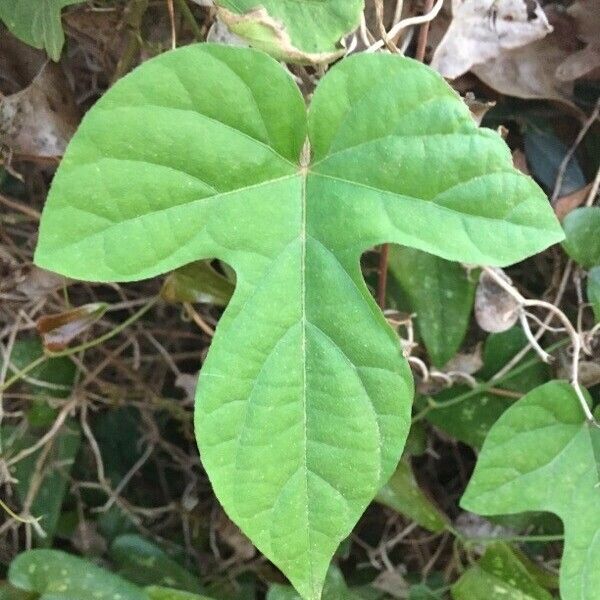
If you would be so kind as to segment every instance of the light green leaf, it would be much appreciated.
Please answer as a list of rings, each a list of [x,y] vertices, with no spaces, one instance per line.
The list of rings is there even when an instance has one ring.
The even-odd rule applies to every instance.
[[[280,59],[306,64],[331,62],[345,53],[339,41],[358,26],[365,0],[295,0],[291,1],[271,0],[216,0],[220,17],[234,33],[246,39],[253,45]]]
[[[37,48],[44,49],[53,60],[58,61],[64,44],[64,36],[60,15],[62,8],[82,2],[84,0],[0,0],[0,20],[4,21],[7,26],[12,33],[26,43]]]
[[[563,600],[595,600],[600,586],[600,478],[599,470],[600,430],[586,423],[581,407],[571,386],[567,382],[553,381],[535,389],[505,412],[491,430],[480,454],[475,471],[461,502],[463,508],[484,515],[506,514],[534,510],[541,510],[555,513],[564,522],[565,544],[560,574],[560,587]]]
[[[340,570],[335,566],[331,566],[327,574],[324,585],[321,600],[359,600],[360,597],[349,589]],[[301,600],[301,596],[291,587],[282,585],[274,584],[269,589],[266,600]]]
[[[9,582],[17,588],[41,594],[40,600],[81,600],[89,598],[96,600],[113,600],[117,597],[121,600],[148,600],[143,590],[119,577],[84,560],[57,550],[31,550],[18,555],[11,564],[8,575]]]
[[[147,62],[112,88],[85,118],[57,173],[43,217],[36,263],[77,278],[101,281],[129,281],[150,277],[199,259],[217,257],[236,269],[237,289],[221,320],[198,382],[195,429],[204,464],[222,506],[259,549],[285,573],[306,600],[318,600],[331,556],[398,464],[410,422],[412,379],[397,339],[370,295],[360,271],[360,256],[368,247],[388,241],[417,247],[448,259],[506,265],[561,239],[562,233],[539,187],[512,167],[510,152],[496,133],[476,128],[465,105],[437,73],[411,60],[389,55],[361,55],[342,61],[322,79],[307,115],[302,95],[279,63],[258,51],[207,44],[182,48]],[[304,144],[308,129],[313,160]]]
[[[376,497],[376,501],[389,507],[409,517],[423,527],[434,532],[444,531],[448,522],[447,518],[435,504],[427,496],[421,489],[414,476],[411,466],[407,460],[403,458],[398,465],[397,469],[388,482],[379,492]]]
[[[584,268],[590,268],[600,264],[600,207],[583,207],[571,211],[565,218],[563,222],[563,227],[565,232],[566,238],[563,245],[568,255]]]
[[[488,547],[484,555],[478,563],[466,571],[452,588],[452,596],[454,600],[552,600],[552,595],[540,586],[530,571],[527,559],[514,551],[507,544],[499,543]]]
[[[207,596],[201,595],[188,592],[167,588],[155,586],[145,588],[149,600],[213,600]]]
[[[389,262],[390,272],[399,284],[407,298],[412,312],[416,313],[416,325],[434,365],[441,367],[457,352],[465,336],[473,304],[477,278],[470,279],[466,271],[461,265],[412,248],[395,246],[390,249]]]
[[[127,534],[118,537],[111,546],[110,550],[111,558],[119,568],[119,574],[129,580],[141,586],[156,584],[190,592],[198,593],[204,591],[198,579],[166,554],[162,549],[139,535]]]
[[[588,273],[587,278],[587,297],[588,301],[591,305],[597,322],[600,322],[600,266],[592,268]]]

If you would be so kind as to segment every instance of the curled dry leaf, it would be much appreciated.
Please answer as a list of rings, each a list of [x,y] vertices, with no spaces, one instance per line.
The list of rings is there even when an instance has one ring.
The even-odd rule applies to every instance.
[[[472,72],[488,86],[503,94],[525,99],[543,99],[556,100],[574,107],[572,100],[573,87],[572,83],[559,81],[555,74],[557,68],[568,55],[568,51],[562,48],[557,39],[555,34],[551,34],[542,39],[517,49],[503,51],[496,57],[484,63],[473,67]]]
[[[65,277],[35,266],[31,266],[22,272],[16,285],[16,290],[30,299],[40,299],[52,292],[61,289],[70,281]]]
[[[48,350],[52,352],[60,351],[66,348],[73,339],[88,329],[96,322],[100,319],[107,309],[108,305],[104,303],[91,303],[65,312],[44,316],[38,319],[36,326],[39,333],[41,334],[44,346]]]
[[[79,115],[65,77],[60,67],[53,63],[47,63],[33,80],[30,85],[21,91],[0,99],[0,143],[7,146],[16,154],[32,157],[49,158],[60,156],[64,153],[66,146],[76,129],[79,119]]]
[[[556,77],[563,81],[572,81],[588,74],[600,67],[600,2],[596,0],[579,0],[570,6],[567,12],[574,20],[577,30],[577,37],[586,44],[584,48],[568,56],[556,69]]]
[[[475,298],[475,317],[480,327],[485,331],[492,333],[497,333],[505,331],[509,329],[515,325],[519,316],[519,305],[517,301],[484,271],[483,271],[480,276]]]
[[[478,100],[472,92],[467,92],[463,99],[470,111],[474,121],[479,126],[487,112],[493,108],[496,104],[496,101],[484,101]]]
[[[471,375],[478,372],[483,366],[483,347],[481,343],[478,343],[473,351],[468,353],[458,353],[449,361],[444,366],[444,372],[457,372],[464,373]]]
[[[434,53],[431,65],[445,77],[453,79],[469,71],[472,66],[484,63],[501,55],[504,51],[524,46],[542,38],[553,30],[538,2],[527,2],[523,0],[453,0],[453,18],[445,35]]]

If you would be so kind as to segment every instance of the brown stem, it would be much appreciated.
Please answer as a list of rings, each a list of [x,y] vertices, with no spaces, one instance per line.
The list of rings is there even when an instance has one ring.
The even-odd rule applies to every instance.
[[[377,292],[377,300],[381,309],[384,309],[387,284],[388,256],[389,256],[389,244],[382,244],[380,252],[379,270]],[[427,45],[430,21],[421,25],[419,33],[415,58],[419,61],[423,62]],[[424,14],[431,12],[435,0],[426,0],[424,10]]]

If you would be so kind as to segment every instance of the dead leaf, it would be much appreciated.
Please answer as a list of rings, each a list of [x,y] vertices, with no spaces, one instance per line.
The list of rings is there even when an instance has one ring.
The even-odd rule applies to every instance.
[[[572,81],[588,74],[600,67],[600,2],[596,0],[579,0],[570,6],[567,12],[575,22],[578,38],[587,45],[584,48],[568,56],[556,69],[556,77],[563,81]]]
[[[208,32],[206,42],[220,43],[233,46],[244,47],[249,47],[249,44],[245,40],[233,33],[223,21],[217,17]]]
[[[530,174],[525,154],[522,150],[516,149],[512,154],[513,166],[526,175]]]
[[[481,64],[497,57],[505,51],[524,46],[542,38],[552,31],[544,12],[536,1],[532,5],[524,0],[453,0],[453,18],[447,31],[434,53],[431,65],[445,77],[453,79],[467,72],[475,65]]]
[[[409,598],[411,585],[407,581],[398,571],[383,570],[372,583],[372,587],[379,591],[387,594],[393,598],[399,600]]]
[[[57,352],[66,348],[73,339],[88,329],[96,322],[100,319],[107,309],[108,305],[104,303],[91,303],[71,310],[56,314],[43,316],[39,318],[36,324],[38,332],[41,334],[44,346],[48,350],[52,352]]]
[[[71,92],[61,68],[55,63],[47,62],[28,87],[14,94],[0,98],[0,145],[8,146],[13,153],[31,157],[49,158],[62,156],[70,139],[75,131],[80,117]]]
[[[497,333],[505,331],[509,329],[515,325],[519,317],[519,304],[510,294],[494,281],[494,279],[484,271],[482,271],[477,288],[475,298],[475,317],[480,327],[485,331],[492,333]]]
[[[487,112],[495,106],[497,102],[491,101],[483,101],[477,100],[472,92],[467,92],[463,99],[470,111],[474,121],[479,127],[483,119]]]
[[[69,280],[65,277],[38,267],[33,266],[23,271],[19,281],[16,286],[16,290],[26,296],[27,298],[36,300],[45,297],[50,293],[55,291],[61,289],[68,284]]]
[[[234,556],[239,560],[251,560],[256,554],[256,549],[250,541],[242,532],[237,525],[230,520],[223,510],[218,510],[214,524],[214,526],[219,535],[220,539],[234,552]]]
[[[576,108],[572,101],[573,87],[572,83],[559,81],[555,74],[557,68],[569,53],[558,44],[555,34],[551,34],[540,40],[517,49],[504,51],[494,59],[473,67],[472,72],[489,87],[503,94],[525,99],[543,99],[556,100]]]
[[[565,218],[567,214],[579,206],[584,203],[591,189],[592,185],[591,183],[572,193],[559,198],[558,198],[554,204],[554,211],[558,219],[561,221]]]
[[[472,375],[476,373],[483,367],[482,344],[478,343],[473,351],[469,353],[457,353],[443,368],[443,372],[458,372]]]

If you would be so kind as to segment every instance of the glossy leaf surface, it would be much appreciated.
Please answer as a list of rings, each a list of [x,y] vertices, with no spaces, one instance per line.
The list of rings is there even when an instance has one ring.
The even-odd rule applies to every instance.
[[[527,600],[552,600],[552,595],[540,585],[529,569],[529,561],[504,543],[497,543],[487,548],[485,554],[477,564],[467,570],[452,587],[452,596],[454,600],[506,600],[510,599]]]
[[[512,167],[510,153],[496,132],[476,129],[467,108],[438,74],[411,60],[389,55],[360,55],[343,61],[326,75],[315,92],[308,114],[297,86],[278,63],[258,51],[212,45],[185,47],[149,61],[115,85],[85,118],[59,169],[43,216],[36,261],[47,268],[92,281],[130,281],[154,276],[198,259],[216,257],[234,267],[237,277],[236,291],[221,320],[198,384],[195,427],[203,462],[224,509],[266,556],[281,568],[305,599],[318,600],[331,556],[398,463],[409,427],[412,380],[397,339],[368,292],[358,262],[365,249],[389,241],[422,249],[451,260],[507,265],[560,240],[562,233],[539,187]]]
[[[567,382],[553,381],[533,390],[504,413],[491,430],[484,444],[474,473],[461,502],[463,508],[484,515],[505,514],[538,510],[553,512],[563,520],[565,533],[565,546],[561,565],[560,578],[561,597],[565,600],[594,600],[600,587],[600,429],[586,423],[581,407],[573,390]]]

